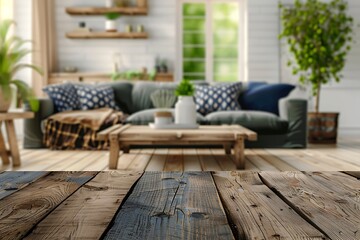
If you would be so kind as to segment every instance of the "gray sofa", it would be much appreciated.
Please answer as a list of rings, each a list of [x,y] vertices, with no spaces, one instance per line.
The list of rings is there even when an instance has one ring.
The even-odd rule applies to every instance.
[[[282,99],[282,106],[287,109],[279,112],[285,112],[287,116],[279,116],[268,112],[248,110],[220,112],[212,113],[206,116],[198,115],[198,123],[205,125],[238,124],[248,128],[258,133],[258,141],[254,142],[246,142],[247,147],[254,148],[306,148],[306,143],[307,101],[298,99]],[[153,117],[155,110],[150,97],[153,92],[159,89],[175,89],[177,84],[173,83],[135,82],[137,83],[125,82],[116,82],[112,83],[108,83],[114,90],[117,105],[125,112],[129,114],[128,123],[138,125],[145,125],[154,121]],[[50,99],[40,99],[40,110],[36,114],[34,119],[25,120],[24,135],[24,149],[44,148],[42,141],[43,135],[41,128],[42,121],[55,113],[54,105]]]

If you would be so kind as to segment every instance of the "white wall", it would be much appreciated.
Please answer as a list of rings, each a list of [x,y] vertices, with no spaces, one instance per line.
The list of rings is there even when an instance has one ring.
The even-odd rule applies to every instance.
[[[78,23],[82,21],[86,22],[88,27],[98,31],[103,31],[105,24],[105,17],[101,16],[71,16],[65,13],[65,8],[72,6],[80,6],[84,5],[89,6],[103,6],[105,1],[93,0],[64,0],[60,1],[56,1],[58,44],[59,68],[61,69],[69,65],[78,67],[80,71],[99,72],[111,72],[113,69],[113,57],[114,53],[118,53],[122,55],[124,60],[130,68],[140,69],[144,66],[152,69],[155,65],[155,58],[158,56],[169,60],[170,68],[173,69],[173,64],[176,57],[176,0],[149,0],[149,16],[123,16],[118,20],[119,30],[124,31],[126,23],[134,26],[142,24],[150,36],[148,40],[126,40],[122,39],[102,40],[72,40],[65,37],[66,33],[78,27]]]

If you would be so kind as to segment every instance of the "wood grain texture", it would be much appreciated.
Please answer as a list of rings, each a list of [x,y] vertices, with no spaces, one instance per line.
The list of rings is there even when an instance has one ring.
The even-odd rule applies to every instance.
[[[93,179],[84,185],[75,193],[64,202],[42,221],[32,232],[26,239],[99,239],[105,231],[129,191],[136,181],[141,177],[142,173],[135,172],[131,173],[127,172],[101,172]]]
[[[261,181],[257,173],[247,172],[216,172],[212,174],[225,208],[232,222],[236,225],[237,239],[323,239],[325,236],[303,219],[266,186]]]
[[[2,160],[3,165],[11,164],[10,163],[9,156],[7,152],[6,144],[5,143],[5,139],[3,135],[1,127],[2,127],[2,121],[0,121],[0,156]]]
[[[42,178],[24,189],[9,196],[2,200],[0,206],[0,232],[3,240],[8,239],[10,240],[23,238],[33,227],[62,202],[72,194],[80,187],[96,175],[96,172],[54,172],[45,177]]]
[[[40,178],[48,174],[50,174],[46,172],[4,172],[0,174],[0,200],[20,190],[34,182]]]
[[[210,173],[165,173],[147,172],[142,177],[116,217],[113,225],[105,236],[105,239],[124,239],[128,240],[135,239],[233,239],[233,235],[229,226],[223,209]]]
[[[304,218],[315,226],[332,239],[341,239],[354,240],[360,238],[360,212],[359,201],[356,205],[343,196],[315,180],[311,177],[300,172],[292,172],[278,173],[262,172],[260,175],[264,183],[279,195],[283,200],[300,214]]]

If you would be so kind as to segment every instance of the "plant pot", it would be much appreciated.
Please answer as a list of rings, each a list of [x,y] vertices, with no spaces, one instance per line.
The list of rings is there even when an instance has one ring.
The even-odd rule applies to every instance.
[[[9,109],[11,105],[12,101],[12,97],[10,97],[7,99],[6,100],[3,94],[1,87],[0,89],[0,112],[8,112]],[[12,96],[12,93],[11,94]]]
[[[117,25],[115,20],[107,20],[105,24],[105,28],[107,32],[117,32]]]
[[[178,101],[175,106],[175,123],[177,124],[196,125],[197,123],[196,104],[195,106],[194,100],[192,96],[180,96]]]
[[[105,7],[110,8],[114,7],[114,5],[115,5],[113,0],[105,0]]]
[[[308,113],[308,142],[314,144],[337,144],[338,124],[339,113]]]

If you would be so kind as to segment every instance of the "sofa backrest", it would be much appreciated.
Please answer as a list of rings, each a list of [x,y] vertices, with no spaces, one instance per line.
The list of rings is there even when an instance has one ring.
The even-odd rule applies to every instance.
[[[164,83],[144,81],[131,82],[121,81],[110,83],[104,83],[104,85],[112,87],[114,89],[115,99],[118,106],[125,112],[129,114],[132,114],[140,111],[154,108],[151,98],[151,95],[156,91],[160,89],[173,90],[174,92],[178,84],[179,83]],[[204,82],[197,83],[198,84],[204,85]]]
[[[118,106],[125,112],[129,114],[132,114],[140,111],[154,108],[151,98],[152,93],[160,89],[175,90],[178,84],[179,83],[164,83],[144,81],[131,82],[121,81],[110,83],[104,83],[104,85],[110,86],[114,89],[115,99]],[[278,100],[287,96],[295,86],[288,84],[269,84],[265,82],[250,82],[248,83],[244,83],[243,90],[239,98],[239,102],[243,110],[254,110],[270,112],[278,114]],[[197,85],[207,85],[207,82],[196,82]]]

